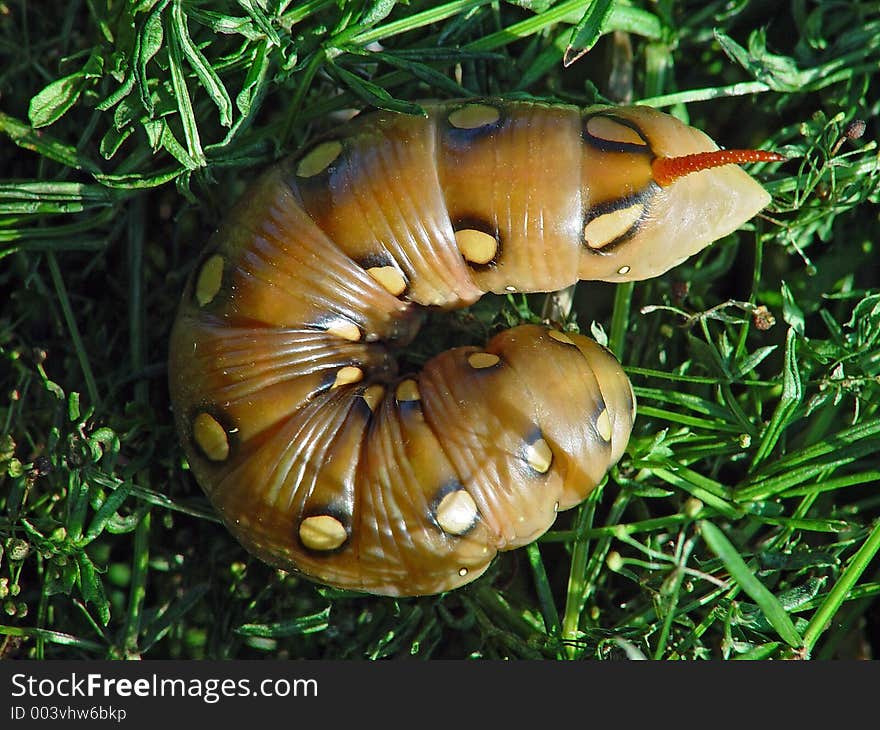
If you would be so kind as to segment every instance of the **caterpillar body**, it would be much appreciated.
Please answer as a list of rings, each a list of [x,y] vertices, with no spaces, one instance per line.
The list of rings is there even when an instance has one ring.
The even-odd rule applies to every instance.
[[[554,291],[584,279],[619,282],[656,276],[747,221],[770,201],[765,190],[733,162],[778,159],[768,153],[720,150],[706,135],[665,114],[641,107],[580,108],[531,102],[482,100],[428,104],[425,117],[379,112],[366,114],[267,171],[246,193],[214,235],[185,288],[170,342],[169,377],[175,420],[193,473],[231,531],[247,549],[272,564],[330,585],[384,595],[426,595],[459,587],[482,574],[497,552],[526,544],[546,532],[560,510],[579,504],[622,456],[637,412],[633,390],[620,365],[608,351],[586,337],[531,324],[498,333],[484,348],[460,347],[439,354],[418,373],[399,375],[391,346],[404,346],[416,333],[424,307],[455,309],[474,303],[483,293]]]

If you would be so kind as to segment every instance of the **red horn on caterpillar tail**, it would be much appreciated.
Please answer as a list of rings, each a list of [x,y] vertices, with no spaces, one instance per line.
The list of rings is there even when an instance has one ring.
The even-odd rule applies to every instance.
[[[666,187],[676,180],[692,173],[711,169],[730,164],[740,164],[760,162],[779,162],[787,160],[785,156],[771,151],[734,149],[730,150],[724,149],[715,151],[695,153],[678,157],[658,157],[651,163],[655,181],[662,187]]]
[[[706,135],[665,114],[641,107],[578,108],[543,103],[494,99],[427,104],[425,117],[381,112],[364,115],[271,168],[251,186],[207,244],[185,288],[169,346],[169,384],[176,423],[191,471],[229,528],[245,547],[270,564],[336,587],[387,595],[432,594],[464,585],[484,572],[497,552],[526,544],[543,534],[561,511],[581,503],[623,455],[637,413],[634,392],[620,365],[606,349],[578,334],[530,324],[502,331],[482,347],[457,347],[432,358],[420,372],[399,373],[394,351],[415,336],[424,307],[451,309],[467,306],[487,292],[535,292],[559,290],[583,279],[626,281],[657,275],[747,221],[770,201],[764,189],[733,162],[771,159],[721,151]]]

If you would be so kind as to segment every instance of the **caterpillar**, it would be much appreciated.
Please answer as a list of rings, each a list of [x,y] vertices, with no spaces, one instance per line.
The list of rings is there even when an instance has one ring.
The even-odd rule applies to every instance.
[[[544,292],[564,288],[582,279],[622,282],[657,276],[741,225],[769,203],[767,192],[735,163],[781,159],[771,152],[719,150],[708,136],[672,117],[645,107],[578,107],[491,99],[426,104],[424,117],[379,111],[365,114],[272,167],[250,186],[212,237],[186,284],[169,344],[169,386],[177,429],[192,472],[232,533],[244,547],[270,564],[332,586],[383,595],[423,595],[447,591],[472,581],[485,571],[497,552],[530,543],[550,528],[558,512],[580,504],[624,453],[637,412],[631,384],[611,352],[584,336],[538,325],[521,325],[498,334],[483,347],[458,347],[437,355],[418,373],[398,373],[395,350],[412,342],[426,308],[449,310],[469,306],[485,293]]]

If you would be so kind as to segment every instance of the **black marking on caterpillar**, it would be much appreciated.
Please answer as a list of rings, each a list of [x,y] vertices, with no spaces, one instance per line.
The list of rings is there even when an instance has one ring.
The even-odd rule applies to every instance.
[[[607,255],[615,251],[620,245],[625,243],[634,237],[650,214],[652,197],[658,192],[659,188],[655,182],[651,182],[641,190],[628,196],[605,202],[595,204],[584,216],[584,226],[603,215],[620,210],[624,210],[640,203],[643,207],[640,217],[626,231],[599,248],[584,247],[591,253],[597,255]]]
[[[601,112],[584,118],[583,131],[584,140],[597,149],[604,152],[609,152],[644,155],[651,158],[655,156],[650,143],[639,126],[630,121],[606,112]],[[609,119],[618,124],[631,130],[644,141],[644,145],[608,140],[595,136],[589,132],[587,127],[589,120],[596,117],[601,117]]]
[[[484,264],[469,262],[469,266],[475,271],[484,271],[496,267],[503,254],[504,244],[501,234],[497,227],[490,222],[475,216],[464,215],[457,218],[453,223],[453,231],[458,232],[464,230],[476,230],[493,237],[496,241],[497,247],[494,255],[491,260]]]

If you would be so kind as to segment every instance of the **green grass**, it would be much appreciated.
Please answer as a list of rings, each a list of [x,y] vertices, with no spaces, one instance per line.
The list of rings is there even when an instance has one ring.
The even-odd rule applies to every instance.
[[[579,658],[818,658],[868,656],[880,649],[880,417],[880,280],[877,275],[880,10],[876,3],[732,2],[418,2],[103,0],[0,0],[0,595],[2,656],[45,658],[446,657]],[[790,162],[752,168],[775,198],[766,214],[661,278],[633,285],[579,284],[569,318],[584,331],[605,332],[634,382],[641,409],[627,455],[583,506],[564,515],[538,544],[501,556],[475,584],[443,596],[401,600],[348,595],[273,570],[248,556],[223,529],[187,471],[171,422],[165,378],[168,334],[183,281],[219,216],[261,167],[313,137],[340,111],[374,105],[408,112],[419,99],[488,94],[527,95],[584,105],[603,100],[643,102],[677,114],[729,147],[762,146],[784,152]],[[549,297],[487,300],[454,321],[465,336],[569,306]]]

